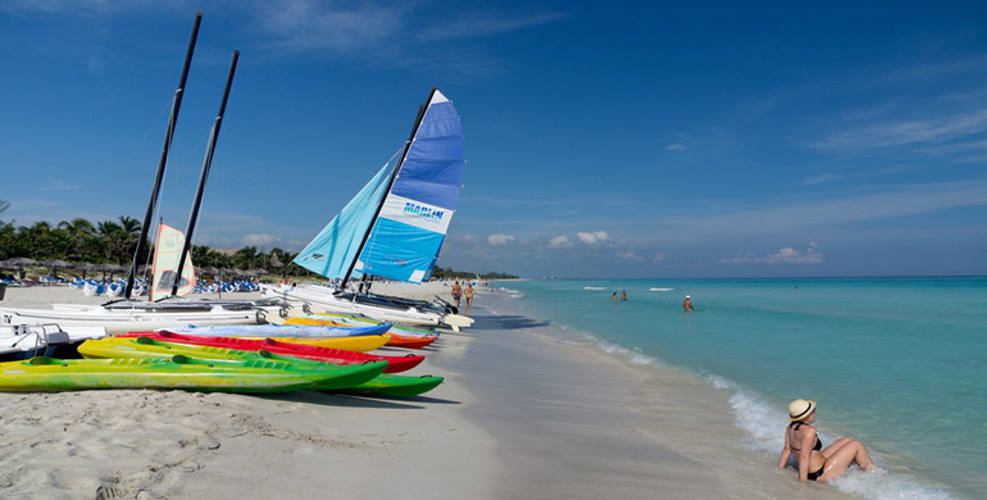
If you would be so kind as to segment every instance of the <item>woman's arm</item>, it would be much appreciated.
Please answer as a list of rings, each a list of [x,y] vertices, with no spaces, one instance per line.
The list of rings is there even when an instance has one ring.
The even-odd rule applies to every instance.
[[[785,436],[784,445],[780,458],[778,466],[779,469],[784,469],[787,465],[787,463],[791,454],[791,449],[789,440],[788,432],[786,428]]]

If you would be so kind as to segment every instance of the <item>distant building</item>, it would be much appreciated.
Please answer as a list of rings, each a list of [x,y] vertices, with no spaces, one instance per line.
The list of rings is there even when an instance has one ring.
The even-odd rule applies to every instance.
[[[211,246],[210,250],[221,254],[231,256],[235,254],[238,250],[239,249],[223,248],[212,248]]]

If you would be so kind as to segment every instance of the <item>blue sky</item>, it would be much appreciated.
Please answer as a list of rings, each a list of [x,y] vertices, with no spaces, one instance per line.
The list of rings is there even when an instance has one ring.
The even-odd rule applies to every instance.
[[[4,77],[0,86],[0,197],[13,203],[3,218],[24,222],[142,215],[194,11],[202,8],[204,18],[160,207],[165,221],[184,228],[212,119],[217,107],[232,48],[243,51],[195,242],[228,248],[251,244],[301,249],[404,141],[419,104],[434,84],[454,100],[462,116],[469,160],[464,191],[439,264],[459,268],[569,277],[672,277],[987,274],[987,6],[981,3],[829,2],[823,7],[798,8],[782,2],[740,7],[736,3],[578,2],[324,2],[304,1],[138,2],[37,0],[0,2],[0,43],[4,48]]]

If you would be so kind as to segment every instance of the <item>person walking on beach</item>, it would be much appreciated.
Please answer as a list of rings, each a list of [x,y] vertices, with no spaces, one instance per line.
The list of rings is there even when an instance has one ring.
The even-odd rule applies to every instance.
[[[694,311],[694,308],[692,304],[690,295],[686,295],[684,299],[682,305],[685,313],[686,312],[690,312]]]
[[[472,283],[470,283],[465,290],[464,294],[466,301],[466,307],[465,314],[468,315],[471,313],[474,297],[475,291]]]
[[[459,308],[461,299],[462,292],[462,288],[457,280],[453,286],[451,292],[453,300],[457,309]]]
[[[626,301],[628,300],[626,290],[622,290],[621,295],[621,299],[622,301]]]
[[[618,303],[617,302],[617,292],[613,292],[611,299],[614,304]]]
[[[849,466],[855,463],[866,472],[874,469],[874,465],[865,447],[858,441],[845,436],[824,449],[813,424],[815,422],[817,405],[815,400],[796,399],[789,404],[789,418],[791,422],[787,427],[785,433],[785,442],[777,468],[782,469],[787,467],[789,458],[795,454],[800,481],[816,481],[823,482],[842,476]]]

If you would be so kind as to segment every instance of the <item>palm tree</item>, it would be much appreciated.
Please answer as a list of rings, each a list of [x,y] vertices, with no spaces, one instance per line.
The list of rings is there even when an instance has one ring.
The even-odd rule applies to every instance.
[[[82,259],[86,244],[96,234],[96,228],[88,220],[81,218],[76,218],[71,221],[63,221],[58,224],[58,229],[66,232],[69,237],[69,242],[64,251],[66,257],[75,257],[80,260]]]
[[[250,269],[258,260],[258,253],[257,248],[253,246],[245,247],[237,251],[233,256],[233,260],[236,267],[243,270]]]

